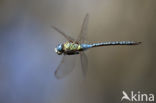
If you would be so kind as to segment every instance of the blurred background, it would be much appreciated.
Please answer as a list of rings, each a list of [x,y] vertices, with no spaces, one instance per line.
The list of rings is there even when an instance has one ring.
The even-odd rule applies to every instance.
[[[156,56],[155,54],[156,50],[155,46],[156,42],[156,9],[156,0],[0,0],[0,103],[118,103],[121,99],[123,90],[129,93],[132,91],[144,93],[151,93],[156,94],[156,62]],[[140,45],[136,46],[116,46],[104,47],[92,49],[86,52],[88,57],[88,72],[86,78],[83,77],[79,60],[78,58],[73,72],[63,79],[57,80],[54,75],[54,72],[60,62],[62,57],[55,54],[54,49],[57,44],[66,40],[60,34],[51,28],[51,25],[55,25],[60,29],[64,31],[71,36],[75,38],[77,37],[80,31],[82,22],[87,12],[90,16],[88,27],[88,41],[93,43],[109,41],[124,41],[128,40],[144,42]]]

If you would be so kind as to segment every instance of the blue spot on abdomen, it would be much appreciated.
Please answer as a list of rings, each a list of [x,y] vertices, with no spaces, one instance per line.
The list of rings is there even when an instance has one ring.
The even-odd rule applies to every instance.
[[[92,45],[86,44],[81,44],[82,49],[87,49],[92,47]]]

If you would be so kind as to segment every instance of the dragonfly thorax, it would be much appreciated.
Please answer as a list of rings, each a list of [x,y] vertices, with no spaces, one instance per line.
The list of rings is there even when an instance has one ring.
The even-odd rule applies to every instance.
[[[64,48],[64,51],[78,51],[82,48],[81,47],[79,44],[71,42],[66,42],[66,44],[65,42],[63,46],[64,46],[63,50]]]
[[[80,44],[72,42],[66,42],[62,44],[60,44],[55,48],[55,52],[59,55],[64,54],[70,55],[79,54],[79,53],[82,49],[82,46]]]

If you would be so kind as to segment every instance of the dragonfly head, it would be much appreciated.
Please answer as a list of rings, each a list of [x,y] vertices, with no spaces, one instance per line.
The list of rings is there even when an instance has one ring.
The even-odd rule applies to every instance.
[[[55,49],[55,52],[59,55],[61,55],[63,52],[63,44],[59,44]]]

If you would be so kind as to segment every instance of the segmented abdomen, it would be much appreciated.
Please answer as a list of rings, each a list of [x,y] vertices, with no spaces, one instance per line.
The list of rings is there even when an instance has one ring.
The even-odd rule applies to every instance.
[[[108,42],[96,43],[92,44],[92,47],[104,46],[115,45],[137,45],[141,43],[141,42],[127,41],[116,41],[114,42]]]

